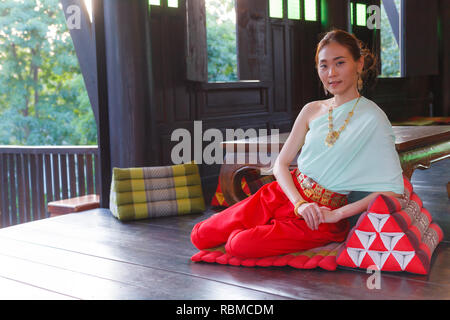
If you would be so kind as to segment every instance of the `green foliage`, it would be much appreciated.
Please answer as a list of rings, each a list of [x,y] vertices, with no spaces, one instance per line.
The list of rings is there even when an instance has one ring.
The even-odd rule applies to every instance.
[[[389,20],[383,7],[381,15],[381,30],[380,34],[381,40],[381,50],[382,72],[381,77],[400,77],[400,52],[399,47],[396,41]],[[398,11],[400,14],[400,0],[394,0]]]
[[[234,8],[235,0],[206,0],[206,9],[207,41],[208,63],[208,82],[227,81],[237,81],[237,62],[236,39],[236,28]],[[231,17],[234,13],[234,19]]]
[[[97,132],[96,125],[73,45],[59,0],[1,0],[0,5],[0,144],[35,145],[74,145],[97,144]]]

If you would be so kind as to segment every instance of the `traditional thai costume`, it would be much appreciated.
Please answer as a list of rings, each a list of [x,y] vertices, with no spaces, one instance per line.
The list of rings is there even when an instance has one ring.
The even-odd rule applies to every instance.
[[[326,145],[325,140],[329,132],[327,116],[323,115],[311,121],[298,160],[298,169],[291,171],[293,181],[302,198],[308,201],[333,209],[346,205],[350,191],[378,192],[387,191],[403,194],[404,185],[400,163],[395,147],[395,137],[390,123],[385,113],[374,102],[362,96],[350,121],[332,147]],[[243,258],[255,258],[278,255],[322,246],[330,242],[344,242],[349,230],[349,223],[346,218],[336,223],[321,223],[317,230],[311,230],[303,219],[299,218],[294,212],[294,207],[276,181],[262,186],[255,194],[195,225],[191,234],[192,243],[200,250],[225,244],[226,251],[231,255]],[[341,105],[333,110],[333,117],[336,124],[344,123],[346,117],[356,102],[356,98]]]

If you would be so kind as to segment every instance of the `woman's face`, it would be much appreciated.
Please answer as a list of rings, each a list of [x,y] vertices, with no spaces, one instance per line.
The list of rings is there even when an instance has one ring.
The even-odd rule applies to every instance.
[[[352,56],[347,48],[335,42],[331,42],[320,50],[318,57],[318,64],[317,68],[319,77],[326,89],[333,95],[342,95],[353,90],[357,90],[358,71],[360,73],[363,68],[364,59],[362,56],[358,61],[354,61]]]

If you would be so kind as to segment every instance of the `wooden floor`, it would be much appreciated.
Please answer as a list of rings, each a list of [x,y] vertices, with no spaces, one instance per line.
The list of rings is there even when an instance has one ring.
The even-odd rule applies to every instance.
[[[216,264],[196,263],[190,261],[191,255],[197,252],[190,242],[190,232],[194,224],[215,213],[211,211],[203,214],[122,223],[111,216],[108,210],[98,209],[82,213],[76,213],[5,228],[0,231],[0,298],[5,299],[181,299],[262,299],[450,299],[450,282],[449,203],[444,186],[439,184],[449,180],[449,161],[443,161],[433,166],[425,175],[420,170],[412,177],[413,184],[426,207],[442,227],[446,226],[446,241],[439,245],[433,256],[430,275],[425,276],[403,273],[381,273],[381,289],[368,289],[367,282],[371,275],[362,270],[340,268],[334,272],[320,270],[300,270],[289,267],[253,268],[226,266]],[[432,186],[426,188],[429,177],[433,182]]]

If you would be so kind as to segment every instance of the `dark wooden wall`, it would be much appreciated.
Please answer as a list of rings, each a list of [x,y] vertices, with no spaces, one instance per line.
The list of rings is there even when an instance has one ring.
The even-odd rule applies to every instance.
[[[195,69],[188,68],[186,56],[187,38],[186,0],[179,0],[179,8],[167,8],[164,0],[161,7],[154,6],[148,11],[148,0],[137,0],[131,5],[120,0],[97,0],[94,15],[96,56],[96,69],[82,72],[97,72],[98,109],[96,113],[99,122],[100,146],[103,153],[102,171],[103,192],[108,189],[111,168],[115,166],[171,165],[171,148],[179,142],[170,140],[174,129],[185,128],[194,135],[194,121],[202,121],[202,129],[216,128],[223,131],[228,128],[278,129],[282,132],[289,131],[298,113],[307,102],[325,98],[314,64],[315,49],[322,33],[336,27],[350,31],[349,14],[349,0],[321,0],[317,2],[319,22],[268,18],[268,0],[237,0],[237,18],[239,69],[241,79],[258,81],[243,81],[231,83],[211,83],[187,80]],[[408,72],[405,77],[393,79],[379,79],[376,89],[365,95],[378,103],[392,121],[402,120],[415,115],[429,116],[431,104],[435,116],[448,116],[450,111],[449,24],[450,0],[427,0],[427,14],[423,15],[421,0],[407,0],[404,21],[415,32],[406,38]],[[216,186],[220,165],[201,165],[201,173],[208,202]],[[379,50],[379,31],[353,26],[352,32],[374,50]],[[424,28],[412,27],[414,19],[419,19]],[[381,0],[358,0],[370,4],[379,4]],[[426,38],[428,46],[426,54],[420,44]],[[426,66],[417,67],[424,58],[428,58]],[[104,207],[107,202],[106,194],[103,198]]]
[[[260,80],[253,82],[218,83],[203,83],[188,81],[185,76],[186,62],[184,54],[186,27],[184,1],[180,1],[180,8],[152,7],[150,17],[155,94],[156,120],[160,147],[159,160],[162,165],[171,163],[170,155],[171,147],[178,142],[170,142],[171,133],[178,128],[186,128],[193,133],[193,120],[202,121],[203,131],[213,127],[224,131],[228,128],[278,129],[282,132],[289,131],[296,116],[303,105],[317,97],[319,89],[318,79],[314,66],[315,47],[321,28],[320,22],[300,21],[268,18],[268,0],[237,0],[237,20],[240,67],[240,80]],[[217,177],[220,165],[204,165],[201,172],[204,183],[210,193],[217,183]],[[260,64],[242,63],[253,60]],[[259,56],[254,54],[259,51]]]

